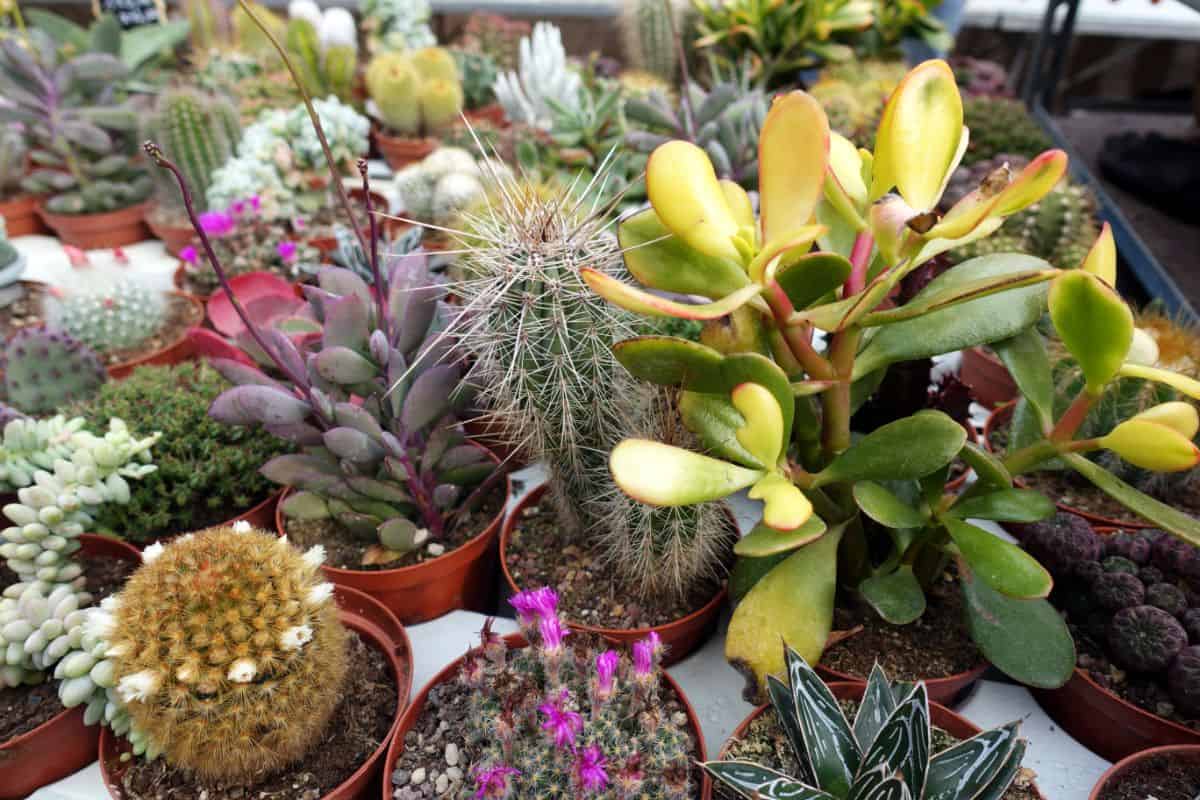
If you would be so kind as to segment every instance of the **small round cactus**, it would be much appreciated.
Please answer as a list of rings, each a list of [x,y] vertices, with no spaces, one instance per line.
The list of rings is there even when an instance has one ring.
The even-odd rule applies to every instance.
[[[3,395],[11,405],[23,412],[36,415],[51,412],[68,403],[88,399],[108,377],[102,363],[93,350],[68,333],[38,326],[17,330],[0,355],[0,370],[3,374]]]
[[[1178,711],[1191,718],[1200,717],[1200,646],[1194,645],[1183,649],[1171,664],[1167,677],[1168,690]]]
[[[1077,564],[1073,571],[1073,576],[1081,581],[1085,585],[1090,586],[1102,576],[1106,574],[1105,570],[1100,563],[1093,561],[1085,561]]]
[[[1152,551],[1152,562],[1169,575],[1175,575],[1194,583],[1200,582],[1200,551],[1197,547],[1174,536],[1160,536],[1154,543]]]
[[[232,527],[216,528],[145,549],[145,564],[90,626],[101,632],[112,667],[112,682],[132,721],[131,743],[151,755],[162,753],[170,763],[207,778],[235,779],[280,768],[304,755],[319,738],[338,701],[346,667],[346,635],[332,600],[333,585],[323,582],[319,568],[324,555],[318,547],[302,555],[283,540],[240,523]]]
[[[1178,617],[1188,636],[1189,642],[1200,645],[1200,608],[1188,608]]]
[[[109,288],[74,291],[54,299],[48,318],[56,325],[99,352],[104,353],[136,347],[160,331],[166,318],[168,299],[166,294],[149,288],[133,280],[125,280]]]
[[[1165,669],[1187,644],[1187,635],[1182,625],[1172,616],[1163,610],[1147,605],[1141,605],[1120,610],[1112,619],[1108,627],[1108,642],[1113,660],[1121,667],[1138,672],[1157,672]]]
[[[1147,585],[1145,592],[1145,603],[1163,610],[1175,617],[1181,616],[1188,609],[1187,595],[1178,587],[1173,584],[1164,582]]]
[[[1140,566],[1149,564],[1152,549],[1150,540],[1142,536],[1121,531],[1104,537],[1105,555],[1111,557],[1115,556],[1127,559]]]
[[[1099,606],[1110,611],[1115,611],[1140,605],[1144,603],[1145,588],[1141,581],[1134,575],[1124,572],[1106,572],[1093,583],[1091,589],[1092,595]]]
[[[1103,540],[1096,534],[1085,520],[1075,515],[1060,512],[1051,519],[1030,525],[1024,540],[1025,547],[1037,560],[1053,573],[1059,575],[1068,575],[1079,562],[1099,560],[1103,551]]]
[[[1124,573],[1136,575],[1138,571],[1138,565],[1128,558],[1121,556],[1107,556],[1101,563],[1103,570],[1107,573]]]
[[[1147,586],[1162,582],[1166,579],[1164,573],[1158,568],[1151,565],[1147,565],[1140,568],[1137,574],[1139,579]]]

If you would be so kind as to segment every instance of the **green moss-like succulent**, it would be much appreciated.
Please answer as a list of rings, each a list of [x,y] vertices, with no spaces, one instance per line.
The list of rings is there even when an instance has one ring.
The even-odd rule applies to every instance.
[[[258,472],[261,465],[287,449],[278,439],[260,430],[222,424],[208,417],[209,406],[230,384],[209,366],[193,362],[170,367],[156,366],[139,367],[127,380],[107,383],[95,397],[75,410],[93,423],[120,416],[137,435],[160,430],[163,434],[155,449],[158,470],[134,486],[129,504],[105,506],[97,518],[97,528],[140,543],[168,535],[200,529],[238,514],[262,500],[275,487]]]

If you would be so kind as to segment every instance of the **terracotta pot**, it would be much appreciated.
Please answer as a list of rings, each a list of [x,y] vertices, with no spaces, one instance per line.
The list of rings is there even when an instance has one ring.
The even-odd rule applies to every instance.
[[[194,228],[189,224],[176,225],[155,222],[155,207],[150,207],[145,214],[145,222],[152,235],[163,242],[166,249],[171,256],[179,257],[181,251],[195,240],[196,236]]]
[[[491,597],[494,573],[495,543],[503,517],[502,509],[483,531],[463,545],[429,561],[407,567],[367,571],[325,566],[321,569],[331,582],[338,586],[347,586],[365,593],[378,600],[406,624],[414,624],[434,619],[454,610],[463,609],[486,611]],[[283,515],[283,500],[291,493],[290,488],[281,497],[275,513],[276,529],[282,535],[286,533]],[[511,493],[511,482],[506,478],[506,499]],[[477,444],[497,464],[496,456]]]
[[[986,671],[989,665],[985,662],[970,670],[942,678],[924,678],[930,701],[947,707],[951,707],[963,701],[974,686]],[[851,684],[865,686],[865,680],[856,676],[829,668],[819,664],[814,668],[827,684]]]
[[[463,663],[464,658],[460,657],[440,671],[424,686],[404,713],[398,724],[384,763],[383,775],[382,800],[392,800],[393,790],[389,777],[395,769],[396,762],[403,751],[406,734],[413,728],[419,719],[432,689],[455,678]],[[682,689],[674,679],[664,670],[662,675],[665,682],[681,701],[688,717],[689,726],[695,735],[699,750],[696,760],[702,762],[707,758],[702,729],[697,714]],[[520,634],[511,634],[504,637],[510,647],[524,647],[527,643]],[[709,779],[705,776],[702,793],[705,798],[710,797]]]
[[[1059,510],[1079,516],[1087,520],[1095,526],[1100,526],[1136,530],[1156,527],[1151,523],[1138,520],[1121,520],[1107,517],[1061,502],[1055,502]],[[1007,425],[1011,420],[1015,403],[1009,403],[995,408],[986,420],[982,436],[982,446],[989,452],[996,452],[991,443],[991,433]],[[1020,487],[1027,487],[1027,482],[1016,476],[1013,484]]]
[[[0,201],[0,216],[4,217],[7,229],[7,237],[14,238],[19,236],[45,234],[48,230],[37,213],[37,208],[42,198],[36,195],[20,195],[5,201]]]
[[[935,701],[931,701],[929,706],[932,725],[948,733],[957,739],[966,740],[979,734],[981,729],[968,720]],[[770,709],[771,705],[762,705],[757,708],[739,724],[729,739],[723,744],[718,758],[725,758],[733,741],[746,735],[751,724]],[[865,683],[840,683],[836,682],[827,684],[833,695],[839,700],[861,701],[865,688]],[[712,787],[708,786],[702,800],[712,800],[713,796]],[[1043,797],[1039,789],[1037,793],[1039,798]]]
[[[416,139],[392,136],[386,133],[380,128],[374,128],[373,133],[379,149],[390,167],[394,170],[398,170],[404,167],[421,161],[429,155],[438,147],[439,143],[437,139],[429,138]]]
[[[944,488],[946,492],[956,492],[963,488],[973,471],[968,466],[960,476],[947,483]],[[965,426],[969,441],[974,444],[978,444],[979,435],[976,431],[974,426],[968,422]]]
[[[681,619],[658,626],[633,629],[612,629],[579,624],[568,620],[568,626],[573,629],[598,635],[610,642],[625,645],[644,639],[652,631],[658,634],[666,648],[664,665],[668,666],[678,662],[699,648],[714,631],[726,598],[726,590],[723,586],[706,604]],[[526,507],[537,502],[546,489],[542,485],[525,495],[507,517],[500,539],[500,561],[505,580],[511,592],[516,593],[521,591],[508,566],[507,551],[512,534]]]
[[[58,214],[48,211],[43,204],[38,206],[38,212],[45,224],[51,228],[64,244],[72,245],[85,250],[128,246],[149,238],[150,234],[144,221],[148,203],[141,203],[130,207],[110,212],[74,215]]]
[[[137,358],[110,366],[107,370],[110,378],[116,380],[125,378],[138,367],[146,365],[173,365],[189,359],[195,354],[188,333],[188,329],[184,329],[175,340],[160,349]],[[203,319],[204,307],[200,300],[192,295],[181,292],[171,292],[171,294],[184,299],[193,306],[198,321]]]
[[[1133,754],[1121,760],[1108,769],[1101,777],[1089,795],[1089,800],[1100,800],[1107,788],[1119,778],[1123,776],[1134,768],[1154,758],[1165,756],[1177,760],[1187,762],[1200,762],[1200,746],[1194,745],[1175,745],[1156,747]]]
[[[982,405],[993,408],[1016,399],[1018,395],[1018,389],[1015,382],[1002,362],[991,352],[981,347],[973,347],[962,351],[962,359],[959,371],[959,379],[970,388],[975,399]]]
[[[1128,702],[1097,684],[1083,669],[1077,668],[1068,684],[1056,690],[1032,690],[1039,704],[1064,731],[1090,750],[1108,760],[1117,761],[1139,751],[1163,745],[1200,745],[1200,732],[1157,716]]]
[[[83,720],[85,708],[81,706],[60,713],[33,730],[0,744],[0,800],[20,800],[39,788],[73,774],[94,760],[100,731],[98,726],[85,726]],[[141,562],[141,555],[135,547],[118,540],[91,534],[80,536],[84,556],[106,556],[136,563]]]
[[[398,696],[394,722],[385,739],[350,777],[323,796],[321,800],[353,800],[369,797],[372,781],[376,778],[405,708],[411,690],[412,668],[412,648],[404,628],[390,612],[375,600],[349,587],[337,586],[335,592],[341,621],[348,628],[361,634],[388,657],[394,674]],[[127,765],[120,758],[130,750],[127,741],[116,736],[106,726],[99,737],[99,757],[102,780],[113,800],[127,800],[121,786],[122,777]]]
[[[493,103],[478,109],[465,111],[464,114],[468,121],[473,122],[484,122],[489,123],[497,128],[506,128],[510,126],[509,122],[503,107],[498,103]]]

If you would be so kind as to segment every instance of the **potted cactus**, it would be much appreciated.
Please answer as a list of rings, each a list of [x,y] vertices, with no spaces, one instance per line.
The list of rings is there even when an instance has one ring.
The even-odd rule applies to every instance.
[[[503,107],[497,102],[494,90],[494,86],[498,73],[498,67],[494,59],[485,53],[457,47],[450,50],[457,66],[462,85],[464,98],[464,113],[467,119],[477,123],[482,121],[498,128],[506,127],[507,121]]]
[[[12,524],[3,531],[0,572],[0,643],[7,655],[0,673],[0,700],[6,710],[0,728],[0,798],[18,800],[41,786],[72,774],[95,758],[98,731],[87,726],[96,722],[95,710],[63,709],[59,691],[70,691],[69,682],[51,684],[48,677],[62,678],[63,662],[86,657],[78,648],[85,607],[116,591],[141,558],[134,547],[83,532],[92,514],[106,505],[121,503],[132,483],[154,471],[148,454],[157,437],[133,438],[119,419],[111,420],[103,437],[86,430],[83,418],[14,419],[6,423],[0,448],[3,458],[0,487],[15,494],[2,510]],[[73,686],[90,692],[85,674]]]
[[[38,212],[65,243],[86,249],[127,245],[145,239],[144,204],[152,189],[151,179],[135,160],[132,137],[138,125],[135,110],[114,100],[115,83],[127,75],[128,69],[119,59],[104,53],[84,53],[64,61],[50,37],[34,29],[24,40],[12,36],[0,43],[0,72],[12,89],[5,91],[7,102],[0,105],[0,121],[24,123],[33,144],[32,160],[37,167],[21,182],[26,191],[47,196]]]
[[[455,147],[440,147],[423,160],[405,167],[397,172],[393,184],[400,198],[405,218],[432,227],[424,232],[423,243],[426,249],[443,248],[444,239],[435,228],[453,228],[458,221],[461,213],[482,202],[485,196],[482,170],[469,151]]]
[[[305,90],[311,97],[324,98],[332,95],[344,103],[351,103],[357,67],[358,30],[352,14],[344,8],[334,7],[322,11],[313,0],[293,0],[288,7],[289,17],[286,34],[287,49],[294,65],[298,70]]]
[[[1018,737],[1019,722],[982,732],[945,708],[931,704],[924,684],[891,683],[877,664],[865,686],[841,683],[827,686],[799,653],[785,646],[786,679],[770,678],[771,705],[758,708],[738,729],[722,751],[721,759],[704,763],[704,769],[714,780],[713,798],[860,797],[870,791],[886,796],[956,800],[1040,797],[1029,772],[1021,767],[1028,743]],[[852,723],[846,709],[849,703],[855,704]]]
[[[38,197],[25,191],[21,185],[28,169],[28,145],[25,139],[24,125],[14,122],[0,124],[0,215],[7,226],[7,235],[12,237],[43,233],[45,229],[36,213]]]
[[[1114,291],[1116,255],[1110,231],[1104,230],[1082,264],[1053,266],[1029,255],[1003,254],[972,259],[946,271],[904,304],[887,310],[880,305],[904,277],[940,253],[982,238],[1053,189],[1066,171],[1066,154],[1047,151],[1016,176],[1001,170],[943,215],[934,210],[965,146],[961,99],[948,64],[931,60],[909,72],[885,107],[871,159],[829,129],[825,113],[809,95],[795,91],[775,100],[760,137],[758,217],[743,189],[718,181],[706,153],[688,141],[660,145],[646,167],[651,208],[621,223],[627,270],[647,289],[703,296],[706,302],[679,302],[594,270],[582,270],[590,286],[617,305],[646,315],[700,320],[731,333],[709,345],[669,337],[641,336],[617,344],[617,357],[632,374],[658,385],[680,387],[679,411],[708,455],[640,436],[614,447],[609,463],[617,484],[632,497],[663,508],[687,508],[744,490],[764,503],[760,524],[735,546],[737,604],[726,641],[726,656],[748,673],[755,694],[783,667],[780,637],[816,664],[829,640],[838,583],[865,620],[882,619],[896,635],[912,635],[951,565],[965,627],[983,656],[1019,681],[1046,688],[1063,685],[1074,667],[1074,646],[1061,617],[1045,599],[1053,584],[1050,574],[1022,549],[968,522],[968,518],[1031,522],[1054,513],[1048,498],[1013,486],[1013,478],[1056,458],[1173,535],[1200,541],[1200,523],[1133,488],[1082,455],[1109,449],[1132,463],[1158,472],[1184,471],[1197,463],[1195,412],[1173,405],[1148,409],[1098,439],[1075,437],[1089,410],[1118,376],[1140,377],[1200,396],[1197,381],[1141,362],[1131,311]],[[852,437],[851,417],[892,365],[983,344],[1000,352],[1028,401],[1036,424],[1029,442],[1002,460],[966,443],[964,428],[942,412],[924,410]],[[1061,414],[1054,406],[1050,364],[1036,323],[1048,312],[1058,336],[1080,365],[1086,381]],[[966,459],[980,479],[958,496],[943,490],[954,457]],[[812,343],[816,329],[829,335],[823,352]]]
[[[0,359],[0,370],[4,374],[0,384],[0,398],[10,413],[38,416],[55,412],[71,403],[85,401],[93,395],[106,380],[107,375],[100,358],[92,349],[68,333],[41,325],[20,329],[5,343]]]
[[[430,788],[442,796],[569,798],[692,800],[700,796],[704,779],[693,765],[705,755],[697,717],[677,684],[660,667],[664,647],[654,634],[633,644],[628,657],[587,634],[570,633],[558,613],[554,590],[543,587],[511,597],[523,634],[503,639],[485,625],[479,646],[440,672],[420,693],[403,717],[388,754],[383,798],[407,800],[429,796]]]
[[[320,547],[303,553],[271,534],[237,522],[146,548],[144,562],[121,592],[87,613],[82,643],[86,649],[63,662],[60,692],[68,704],[100,709],[105,726],[100,739],[101,771],[110,794],[117,800],[155,797],[163,790],[197,796],[236,786],[257,797],[354,797],[364,790],[378,770],[389,734],[408,693],[412,653],[402,626],[369,598],[323,581]],[[75,683],[78,675],[92,684],[89,693]]]
[[[365,76],[367,89],[375,110],[377,126],[375,130],[376,142],[391,167],[395,170],[425,158],[436,148],[438,136],[451,128],[459,119],[464,103],[463,89],[455,60],[448,50],[436,47],[427,47],[412,53],[393,52],[376,55],[368,65]]]

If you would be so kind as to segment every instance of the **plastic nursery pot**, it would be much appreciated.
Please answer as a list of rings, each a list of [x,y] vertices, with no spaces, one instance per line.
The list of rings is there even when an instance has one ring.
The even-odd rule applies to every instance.
[[[177,257],[183,249],[193,242],[196,236],[194,228],[189,224],[170,224],[157,221],[156,208],[152,206],[147,208],[145,215],[145,222],[152,235],[163,242],[166,249],[170,255]],[[179,279],[177,271],[176,283]]]
[[[417,139],[391,136],[381,128],[374,127],[373,134],[379,150],[388,164],[394,171],[414,163],[421,161],[435,150],[439,144],[438,139],[428,138],[421,138]]]
[[[1001,361],[991,352],[981,347],[972,347],[962,351],[962,358],[958,377],[971,391],[977,401],[990,409],[1015,400],[1018,395],[1018,389],[1011,375]]]
[[[369,757],[350,777],[323,796],[320,800],[356,800],[369,797],[372,782],[378,774],[406,707],[411,690],[413,656],[411,645],[404,627],[394,615],[374,599],[349,587],[336,586],[335,598],[339,608],[339,618],[346,627],[360,634],[389,658],[396,684],[397,704],[394,722],[387,735]],[[113,800],[127,800],[122,785],[122,777],[127,765],[120,759],[130,750],[127,741],[117,737],[105,726],[99,736],[99,760],[102,779]]]
[[[174,341],[157,350],[139,357],[110,366],[107,370],[110,378],[116,380],[123,379],[132,373],[137,367],[149,365],[173,365],[190,359],[195,353],[187,330],[183,329]],[[192,306],[194,315],[198,321],[203,319],[204,307],[200,300],[189,294],[182,292],[171,292],[170,294],[184,300]]]
[[[508,128],[510,124],[503,107],[498,103],[493,103],[477,109],[471,110],[466,110],[464,114],[468,121],[472,123],[481,122],[489,123],[498,128]]]
[[[0,201],[0,216],[5,219],[8,237],[13,238],[18,236],[43,234],[48,231],[37,212],[41,198],[36,195],[20,195],[9,200]]]
[[[1093,513],[1057,500],[1056,505],[1059,510],[1082,517],[1095,526],[1113,527],[1127,529],[1143,529],[1155,527],[1150,523],[1139,520],[1120,520]],[[993,432],[1007,426],[1011,421],[1015,403],[1008,403],[994,409],[986,420],[982,435],[982,443],[987,452],[996,452],[991,443],[991,436]],[[1014,479],[1014,484],[1025,487],[1026,483],[1019,477]]]
[[[981,729],[965,718],[957,714],[931,698],[929,706],[931,722],[933,726],[942,730],[959,740],[969,739],[979,734]],[[770,705],[761,705],[748,715],[738,726],[730,737],[722,746],[719,758],[725,759],[734,740],[740,739],[747,734],[752,723],[772,709]],[[865,688],[864,683],[853,683],[836,682],[826,684],[838,701],[861,701]],[[714,795],[712,785],[706,787],[705,800],[712,800]],[[1038,789],[1038,797],[1044,797]]]
[[[645,638],[652,631],[658,634],[666,648],[663,664],[667,666],[678,662],[699,648],[715,629],[726,598],[726,589],[723,585],[714,596],[701,607],[681,619],[658,626],[633,629],[613,629],[586,625],[573,622],[568,618],[568,626],[572,629],[598,635],[610,642],[623,645],[628,645]],[[512,510],[505,521],[500,540],[500,559],[504,578],[511,592],[516,593],[522,591],[509,568],[507,553],[512,534],[520,520],[525,509],[539,500],[546,489],[541,486],[526,494]]]
[[[62,242],[85,250],[122,247],[145,240],[150,237],[144,221],[148,204],[140,203],[120,210],[100,213],[71,215],[54,213],[46,209],[44,203],[38,206],[38,213],[47,226],[51,228]]]
[[[0,744],[0,800],[20,800],[39,788],[71,775],[94,760],[100,731],[98,726],[84,726],[84,707],[78,707],[62,712],[33,730]],[[140,564],[141,554],[137,549],[122,541],[91,534],[80,536],[83,556],[103,556]]]
[[[954,706],[963,701],[986,671],[989,665],[985,662],[968,671],[940,678],[920,678],[925,682],[930,701],[948,707]],[[838,671],[818,664],[814,669],[828,685],[846,684],[864,686],[866,680],[856,676]]]
[[[1101,777],[1089,795],[1089,800],[1100,800],[1107,789],[1137,766],[1157,757],[1166,757],[1176,761],[1200,763],[1200,745],[1172,745],[1153,748],[1132,754],[1110,767]]]
[[[389,777],[393,772],[398,759],[403,751],[406,735],[416,724],[420,718],[431,691],[436,687],[453,680],[461,669],[464,659],[460,657],[437,673],[422,689],[405,711],[398,723],[384,763],[383,775],[382,800],[393,800],[393,789]],[[698,716],[679,684],[664,670],[662,674],[665,683],[675,694],[683,705],[688,718],[689,726],[696,739],[698,750],[694,761],[704,762],[707,758],[703,734]],[[525,647],[527,643],[521,634],[511,634],[504,637],[507,644],[515,648]],[[707,800],[711,797],[710,780],[705,775],[701,796]]]
[[[490,600],[493,587],[495,544],[504,513],[502,508],[486,528],[460,547],[422,563],[400,568],[375,570],[354,570],[326,565],[321,568],[329,580],[339,587],[346,586],[368,594],[383,604],[405,624],[414,624],[431,620],[457,609],[485,610]],[[283,502],[292,490],[288,489],[281,497],[275,512],[275,525],[281,536],[287,533],[283,511]],[[511,483],[506,476],[504,497],[511,495]],[[476,444],[498,465],[500,460],[485,448]]]

